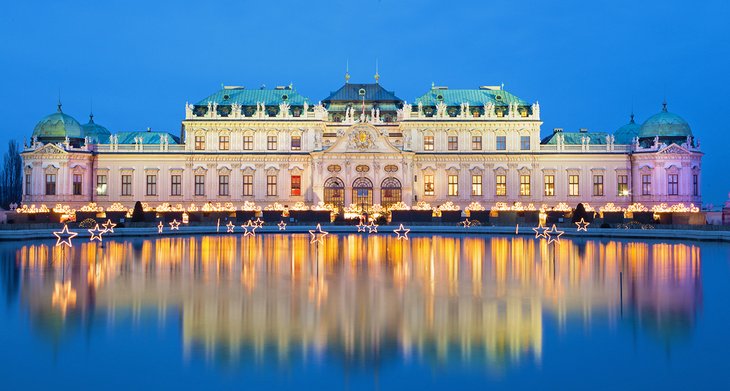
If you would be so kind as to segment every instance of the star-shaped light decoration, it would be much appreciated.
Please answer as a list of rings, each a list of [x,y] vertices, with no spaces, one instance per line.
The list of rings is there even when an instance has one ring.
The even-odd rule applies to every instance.
[[[90,241],[99,240],[97,241],[102,242],[102,234],[106,233],[107,231],[106,229],[102,230],[99,226],[100,225],[96,224],[95,228],[86,230],[91,234]]]
[[[409,240],[408,236],[407,236],[411,229],[405,228],[403,224],[400,224],[399,228],[393,231],[393,232],[397,234],[397,238],[398,240],[402,239]]]
[[[585,221],[584,218],[580,218],[582,219],[578,222],[574,222],[577,226],[577,230],[578,232],[581,231],[587,232],[587,228],[590,223]]]
[[[549,230],[545,231],[546,236],[547,234],[548,244],[555,242],[559,243],[560,241],[560,236],[565,232],[563,231],[558,230],[555,224],[553,224],[553,225]]]
[[[282,220],[277,225],[280,231],[285,231],[286,229],[287,224]]]
[[[533,231],[535,231],[535,238],[548,238],[547,234],[548,228],[544,227],[541,223],[537,226],[539,227],[532,228]]]
[[[171,230],[179,230],[180,221],[179,223],[175,218],[173,221],[169,223],[171,227]]]
[[[226,225],[227,233],[233,233],[235,228],[235,226],[231,221],[227,221],[229,222]]]
[[[63,245],[70,247],[72,247],[71,239],[78,235],[78,233],[68,231],[68,227],[65,223],[62,231],[57,232],[53,232],[54,236],[56,236],[57,240],[56,247]]]
[[[114,233],[114,228],[117,224],[112,222],[109,218],[106,223],[102,224],[103,227],[105,231],[107,231],[110,233]]]
[[[468,218],[458,224],[461,225],[465,228],[468,228],[472,226],[472,223]]]
[[[361,219],[358,225],[356,225],[357,229],[357,232],[366,232],[366,230],[368,226],[364,224],[362,220]]]
[[[157,226],[158,230],[158,234],[162,233],[164,228],[164,226],[162,222],[163,221],[159,221],[159,224]]]
[[[316,229],[312,230],[309,230],[310,236],[311,234],[311,239],[310,243],[314,243],[323,242],[324,237],[329,233],[327,232],[322,230],[321,225],[317,223]]]
[[[256,227],[257,228],[262,228],[264,224],[264,221],[257,217],[257,218],[253,223]]]
[[[258,228],[255,224],[253,224],[251,220],[248,220],[246,224],[241,225],[244,231],[244,237],[247,236],[255,236],[255,229]]]
[[[371,221],[369,225],[367,227],[369,231],[367,232],[370,233],[377,233],[378,231],[377,232],[378,225],[373,221]]]

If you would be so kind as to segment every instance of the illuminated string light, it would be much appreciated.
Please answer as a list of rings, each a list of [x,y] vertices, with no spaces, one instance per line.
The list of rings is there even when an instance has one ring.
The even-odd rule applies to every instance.
[[[164,226],[161,220],[157,226],[158,230],[158,234],[162,233],[164,228]]]
[[[88,229],[87,231],[91,234],[90,239],[90,241],[99,240],[97,241],[102,242],[102,235],[107,232],[104,228],[104,230],[100,229],[99,225],[97,223],[96,226],[92,229]]]
[[[106,223],[102,224],[102,227],[103,225],[105,231],[107,231],[111,233],[114,233],[114,226],[115,228],[117,224],[113,223],[109,218]]]
[[[362,219],[361,219],[358,225],[356,225],[357,229],[357,232],[366,232],[367,226],[368,225],[365,225]]]
[[[585,221],[584,218],[580,218],[582,219],[578,222],[574,222],[577,226],[577,230],[578,232],[581,231],[587,232],[587,228],[590,223]]]
[[[257,217],[257,218],[253,223],[256,227],[257,228],[262,228],[264,224],[264,221]]]
[[[321,225],[317,223],[316,229],[312,230],[309,230],[311,237],[310,243],[316,243],[323,242],[324,237],[329,233],[327,232],[322,230]]]
[[[286,229],[287,224],[282,220],[277,225],[280,231],[285,231]]]
[[[408,236],[407,236],[411,229],[405,228],[403,224],[400,224],[399,228],[393,231],[393,232],[397,234],[397,239],[400,240],[402,239],[409,240]]]
[[[248,220],[246,224],[241,225],[244,231],[244,237],[247,236],[255,236],[255,229],[258,228],[256,225],[252,224],[252,220]]]
[[[227,233],[233,233],[235,228],[235,226],[231,221],[227,221],[229,222],[226,225]]]
[[[371,233],[377,233],[378,231],[377,232],[378,225],[373,221],[371,221],[369,225],[367,227],[369,231],[368,230],[369,235]]]
[[[519,224],[516,224],[515,234],[518,235],[519,233]]]
[[[563,231],[558,230],[555,224],[553,224],[551,228],[545,232],[546,236],[547,234],[548,244],[555,242],[559,243],[560,241],[560,236],[565,232]]]
[[[220,226],[220,218],[217,219],[216,232],[219,232]]]
[[[548,237],[546,231],[547,233],[548,228],[545,227],[541,224],[539,224],[538,227],[532,228],[533,231],[535,231],[535,238],[547,238]]]
[[[62,231],[57,232],[53,232],[54,236],[56,236],[57,240],[56,247],[63,245],[69,247],[73,247],[71,241],[74,237],[78,235],[78,233],[69,231],[68,227],[65,223]]]
[[[179,230],[180,221],[179,223],[175,218],[173,221],[169,223],[171,227],[171,230]]]
[[[458,224],[462,225],[464,228],[468,228],[472,226],[472,222],[467,218],[466,219]]]

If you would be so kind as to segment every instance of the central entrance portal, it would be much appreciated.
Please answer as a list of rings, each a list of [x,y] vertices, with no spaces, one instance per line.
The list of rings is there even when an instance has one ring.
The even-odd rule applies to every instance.
[[[370,208],[373,204],[373,185],[369,178],[361,177],[356,179],[353,183],[352,190],[352,199],[353,203],[357,205],[361,210],[366,210]]]

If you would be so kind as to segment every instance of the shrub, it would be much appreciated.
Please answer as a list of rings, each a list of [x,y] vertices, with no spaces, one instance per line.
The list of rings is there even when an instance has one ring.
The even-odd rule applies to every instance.
[[[142,205],[140,201],[137,201],[135,204],[132,215],[132,222],[143,222],[144,220],[144,211]]]

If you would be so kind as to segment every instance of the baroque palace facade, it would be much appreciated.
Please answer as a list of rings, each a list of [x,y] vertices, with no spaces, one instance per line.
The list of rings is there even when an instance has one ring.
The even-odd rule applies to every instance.
[[[687,123],[665,107],[642,124],[632,121],[613,132],[565,132],[556,128],[550,136],[540,138],[541,118],[539,103],[529,103],[498,87],[486,86],[474,89],[452,89],[434,86],[410,104],[376,83],[358,84],[348,82],[315,105],[291,87],[251,89],[233,86],[224,88],[194,104],[186,104],[181,134],[147,131],[112,133],[91,118],[83,126],[61,109],[38,122],[23,153],[24,169],[23,203],[80,206],[93,202],[106,207],[118,202],[129,208],[138,200],[151,205],[217,202],[239,204],[249,200],[262,207],[276,203],[315,205],[321,203],[365,209],[375,204],[386,206],[401,202],[412,207],[422,200],[434,206],[450,202],[464,209],[474,201],[488,208],[498,203],[553,206],[563,202],[574,207],[579,201],[598,206],[612,203],[616,205],[701,204],[701,150]]]

